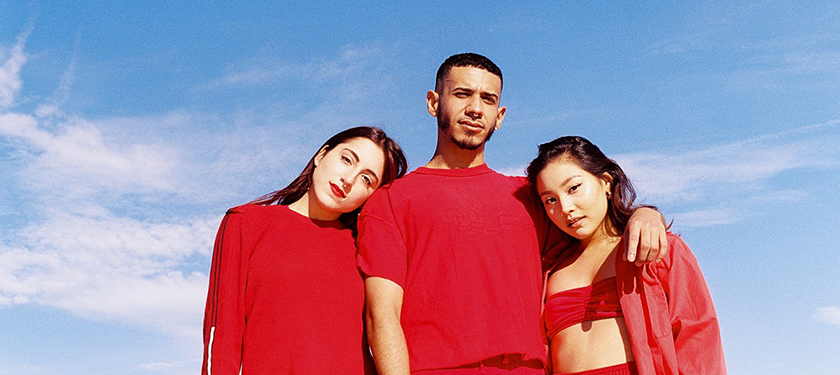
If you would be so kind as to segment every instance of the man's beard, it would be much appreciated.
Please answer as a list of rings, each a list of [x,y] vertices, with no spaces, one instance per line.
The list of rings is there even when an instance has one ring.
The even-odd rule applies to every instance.
[[[475,138],[475,136],[470,136],[464,139],[458,140],[454,135],[450,134],[449,138],[455,145],[464,150],[474,151],[482,146],[491,139],[492,135],[495,130],[495,127],[491,127],[485,137],[485,138],[478,142],[472,142]],[[449,119],[447,118],[438,117],[437,119],[438,125],[440,130],[446,132],[451,125]]]

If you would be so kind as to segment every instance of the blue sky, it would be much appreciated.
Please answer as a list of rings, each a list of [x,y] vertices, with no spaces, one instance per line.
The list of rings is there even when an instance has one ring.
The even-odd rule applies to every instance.
[[[486,149],[489,166],[517,175],[536,153],[536,145],[566,134],[584,135],[621,163],[637,186],[642,202],[658,205],[699,258],[718,309],[729,370],[733,374],[828,374],[840,369],[840,251],[840,198],[840,3],[829,1],[648,2],[644,4],[550,1],[511,6],[501,2],[349,2],[272,2],[223,5],[204,2],[26,1],[0,0],[0,330],[0,374],[195,374],[201,361],[201,325],[213,237],[224,210],[287,184],[324,139],[342,128],[359,125],[380,125],[403,145],[413,169],[427,162],[434,148],[435,121],[426,113],[424,99],[439,64],[450,54],[472,51],[487,55],[501,67],[506,79],[501,103],[509,108],[504,123]]]

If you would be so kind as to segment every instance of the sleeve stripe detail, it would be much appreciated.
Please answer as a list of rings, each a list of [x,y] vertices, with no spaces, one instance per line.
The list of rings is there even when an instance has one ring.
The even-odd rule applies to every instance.
[[[207,375],[212,375],[212,351],[214,339],[215,331],[216,326],[212,326],[210,330],[209,340],[207,350]]]
[[[224,237],[226,234],[226,228],[229,218],[230,212],[224,218],[221,226],[220,233],[221,235],[216,244],[217,247],[214,251],[214,259],[212,260],[213,264],[217,264],[219,268],[223,266],[222,262],[221,262],[224,245]],[[214,330],[217,323],[217,315],[216,311],[217,309],[219,296],[218,291],[219,285],[219,281],[221,277],[221,273],[217,268],[215,276],[213,293],[212,314],[211,330]],[[212,339],[212,333],[211,335],[211,341]]]

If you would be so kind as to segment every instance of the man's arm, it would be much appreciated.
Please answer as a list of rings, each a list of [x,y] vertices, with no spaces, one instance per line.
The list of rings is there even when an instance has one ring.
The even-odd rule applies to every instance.
[[[627,247],[625,253],[625,259],[630,262],[634,262],[638,266],[657,260],[663,259],[667,253],[668,249],[668,244],[664,218],[657,210],[647,207],[639,207],[633,214],[629,220],[625,230],[625,234],[627,241]]]
[[[403,290],[396,282],[380,277],[367,277],[365,281],[366,309],[365,315],[368,339],[379,375],[408,375],[410,371],[408,351],[404,334],[400,322],[403,297]]]

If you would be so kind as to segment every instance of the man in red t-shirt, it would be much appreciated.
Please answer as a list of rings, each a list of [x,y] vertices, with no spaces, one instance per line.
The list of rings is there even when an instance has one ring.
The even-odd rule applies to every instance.
[[[359,218],[358,265],[365,277],[367,333],[378,371],[381,375],[414,373],[477,374],[543,374],[545,349],[540,322],[542,291],[540,251],[563,242],[564,238],[546,217],[542,207],[524,178],[503,176],[489,168],[484,161],[484,145],[504,119],[506,108],[500,106],[503,74],[494,63],[481,55],[467,53],[452,56],[443,63],[437,73],[435,89],[427,93],[427,109],[438,121],[437,143],[434,155],[428,163],[388,186],[379,189],[367,202]],[[634,215],[628,227],[631,238],[626,257],[630,260],[649,261],[668,248],[661,216],[655,210],[645,209]]]

